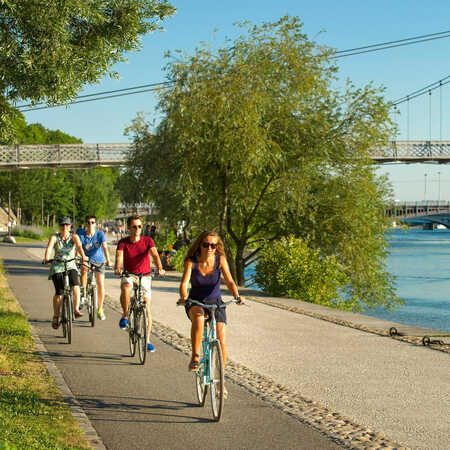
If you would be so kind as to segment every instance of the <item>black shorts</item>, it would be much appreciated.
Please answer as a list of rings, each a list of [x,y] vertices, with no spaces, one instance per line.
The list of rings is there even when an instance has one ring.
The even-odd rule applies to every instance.
[[[52,279],[55,289],[55,295],[62,295],[64,292],[64,272],[59,272],[61,273],[56,273],[52,275]],[[71,269],[68,271],[69,281],[69,286],[79,286],[80,284],[78,272],[76,269]]]
[[[227,323],[226,308],[227,307],[222,307],[224,308],[217,308],[215,312],[215,316],[216,322],[222,322],[226,324]],[[209,305],[217,304],[219,306],[224,304],[224,303],[221,298],[216,299],[198,300],[200,302]],[[185,306],[185,311],[190,320],[189,313],[189,309],[193,306],[199,306],[194,304],[187,302]],[[209,315],[210,310],[206,309],[203,308],[204,311],[206,315]]]

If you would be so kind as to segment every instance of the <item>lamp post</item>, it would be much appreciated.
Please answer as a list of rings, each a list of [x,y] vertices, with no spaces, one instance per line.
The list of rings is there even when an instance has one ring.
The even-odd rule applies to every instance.
[[[424,177],[424,201],[426,201],[427,191],[427,175],[425,172]]]
[[[440,187],[440,177],[441,173],[439,170],[438,175],[438,206],[440,207],[441,192]]]

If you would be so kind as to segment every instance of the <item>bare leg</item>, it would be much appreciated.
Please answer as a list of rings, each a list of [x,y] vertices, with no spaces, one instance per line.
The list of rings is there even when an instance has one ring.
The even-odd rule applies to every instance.
[[[104,297],[105,293],[104,280],[104,274],[98,273],[100,272],[95,272],[97,286],[98,310],[102,309],[103,305]]]
[[[204,312],[202,308],[198,306],[192,306],[189,310],[189,316],[192,322],[191,329],[192,356],[192,360],[198,361],[203,333],[205,316],[204,318]]]
[[[227,358],[227,354],[226,335],[226,324],[222,322],[217,322],[216,324],[217,336],[219,340],[221,347],[222,352],[223,366],[225,367],[226,362]]]
[[[147,310],[148,314],[148,318],[147,335],[147,343],[151,342],[150,341],[150,336],[152,325],[152,320],[150,307],[151,301],[149,298],[144,298],[144,300],[146,303]]]
[[[79,312],[79,305],[80,291],[79,286],[72,286],[72,290],[74,299],[74,310],[77,312]]]
[[[62,295],[54,295],[53,300],[54,317],[55,316],[59,316],[60,312],[61,305]]]
[[[121,284],[121,291],[120,300],[123,311],[123,313],[122,317],[124,318],[128,318],[128,309],[130,301],[130,297],[132,285],[129,283],[125,283]]]
[[[88,268],[83,265],[82,267],[81,265],[81,273],[80,277],[81,285],[83,288],[85,295],[86,295],[87,277]]]

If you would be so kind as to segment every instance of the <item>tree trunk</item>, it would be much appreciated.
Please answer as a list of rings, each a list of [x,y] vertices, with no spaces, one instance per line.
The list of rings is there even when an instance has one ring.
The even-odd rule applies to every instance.
[[[238,243],[237,246],[235,259],[236,273],[236,281],[239,286],[245,286],[245,280],[244,271],[245,267],[244,262],[244,251],[245,247],[242,243]]]

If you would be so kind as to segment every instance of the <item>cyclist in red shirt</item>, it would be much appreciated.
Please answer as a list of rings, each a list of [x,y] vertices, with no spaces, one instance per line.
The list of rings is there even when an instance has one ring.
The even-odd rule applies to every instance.
[[[123,310],[123,315],[119,322],[120,329],[126,329],[128,324],[128,310],[133,283],[138,279],[131,273],[140,274],[149,273],[151,269],[150,257],[158,268],[158,275],[162,276],[165,272],[162,266],[157,249],[152,239],[146,236],[142,236],[142,229],[143,219],[138,215],[134,215],[127,218],[127,224],[129,235],[118,242],[116,253],[115,271],[116,275],[122,275],[122,264],[125,271],[130,273],[130,276],[121,278],[121,294],[120,299]],[[150,312],[151,290],[151,275],[142,277],[142,284],[145,301],[147,305],[149,323],[148,324],[148,338],[150,341],[150,335],[152,322]],[[154,346],[148,341],[147,346],[149,351],[154,352]]]

